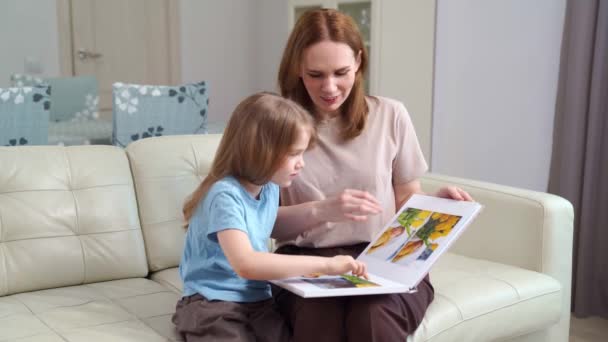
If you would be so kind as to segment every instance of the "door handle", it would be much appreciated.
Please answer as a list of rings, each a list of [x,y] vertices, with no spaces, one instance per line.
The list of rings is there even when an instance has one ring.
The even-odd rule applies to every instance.
[[[89,51],[85,49],[82,48],[77,50],[78,58],[83,61],[89,59],[95,59],[99,58],[103,56],[101,53],[97,52]]]

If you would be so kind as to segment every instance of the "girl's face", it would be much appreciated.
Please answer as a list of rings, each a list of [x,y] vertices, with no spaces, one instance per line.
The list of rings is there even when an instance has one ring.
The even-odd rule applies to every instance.
[[[287,187],[291,185],[293,181],[305,164],[304,162],[303,155],[308,147],[310,138],[310,132],[302,128],[298,128],[298,135],[295,142],[291,147],[290,150],[285,158],[279,168],[272,177],[270,180],[281,187]]]
[[[339,114],[339,109],[348,97],[354,84],[356,73],[360,65],[360,58],[359,54],[355,55],[353,51],[347,44],[330,41],[322,41],[311,46],[304,50],[301,67],[301,73],[300,75],[318,114],[332,116]]]

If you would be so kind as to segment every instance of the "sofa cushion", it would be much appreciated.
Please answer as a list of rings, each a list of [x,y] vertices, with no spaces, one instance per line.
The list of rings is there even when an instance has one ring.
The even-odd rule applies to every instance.
[[[557,281],[543,274],[510,266],[466,257],[446,252],[438,261],[431,271],[431,282],[435,289],[435,298],[420,326],[414,334],[408,338],[407,342],[438,341],[488,341],[518,336],[541,329],[558,321],[561,308],[561,287]],[[151,278],[181,294],[182,287],[177,268],[172,268],[151,274]]]
[[[21,147],[0,147],[0,226],[0,296],[22,292],[103,281],[146,276],[147,268],[143,240],[140,228],[131,174],[124,150],[109,146],[75,146],[71,147],[45,146]]]
[[[196,188],[207,174],[210,167],[221,138],[220,134],[207,134],[209,135],[175,136],[164,136],[136,141],[128,146],[126,150],[131,166],[136,190],[140,216],[150,271],[157,271],[177,266],[180,262],[185,235],[182,207],[186,199]]]
[[[159,284],[145,278],[135,278],[24,293],[0,298],[0,341],[25,341],[53,341],[175,341],[180,337],[175,333],[171,319],[179,296]]]
[[[559,320],[561,308],[561,286],[557,281],[547,275],[502,264],[470,258],[455,254],[448,253],[441,257],[431,271],[431,281],[436,290],[435,298],[420,326],[415,333],[407,341],[489,341],[507,339],[545,328]]]
[[[151,279],[161,284],[167,288],[181,295],[183,290],[183,284],[179,275],[179,267],[174,267],[167,269],[161,271],[155,272],[150,275],[150,279]]]

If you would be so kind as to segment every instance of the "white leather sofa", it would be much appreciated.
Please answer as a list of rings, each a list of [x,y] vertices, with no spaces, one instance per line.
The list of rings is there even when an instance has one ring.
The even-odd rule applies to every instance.
[[[124,150],[111,146],[70,146],[0,147],[0,341],[179,341],[170,321],[181,287],[177,271],[184,235],[180,213],[184,199],[206,174],[219,140],[219,135],[154,137],[136,142]],[[572,232],[573,212],[569,202],[556,196],[491,184],[429,174],[423,179],[424,189],[432,191],[447,182],[460,185],[486,206],[484,211],[448,254],[442,257],[430,275],[436,289],[436,296],[421,326],[407,341],[567,341],[569,322]]]

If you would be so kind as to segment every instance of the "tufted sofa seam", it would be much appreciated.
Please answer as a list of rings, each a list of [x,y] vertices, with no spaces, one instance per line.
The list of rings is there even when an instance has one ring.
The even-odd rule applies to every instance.
[[[66,192],[71,192],[85,190],[101,188],[110,187],[123,186],[127,186],[129,187],[133,184],[127,183],[115,183],[111,184],[96,185],[87,187],[78,188],[62,189],[40,189],[24,190],[6,191],[1,194],[23,193],[34,192],[43,192],[50,191],[61,192],[59,191]]]
[[[70,342],[64,338],[61,334],[50,326],[33,311],[26,303],[22,301],[17,297],[12,296],[15,300],[22,304],[30,313],[33,316],[40,322],[45,326],[52,332],[56,334],[58,336],[63,340],[67,342]],[[32,334],[34,335],[30,335],[21,337],[22,338],[32,337],[38,335],[42,335],[40,334]]]
[[[127,321],[122,322],[136,321],[148,327],[161,337],[164,337],[157,332],[149,325],[141,319],[136,314],[131,312],[127,308],[120,304],[117,300],[122,299],[132,298],[154,294],[163,293],[172,293],[169,289],[168,290],[160,291],[138,295],[130,296],[115,298],[111,298],[107,296],[103,293],[99,291],[100,295],[119,307],[123,309],[131,315],[134,319]],[[88,328],[102,326],[108,324],[115,324],[116,322],[112,323],[104,323],[97,325],[86,327]],[[148,319],[155,317],[166,316],[164,315],[157,315],[149,317],[143,317]],[[95,290],[95,288],[89,285],[84,285]]]
[[[69,237],[77,237],[81,236],[98,235],[113,233],[123,232],[130,231],[136,231],[139,229],[136,227],[134,228],[133,228],[118,230],[99,232],[84,233],[80,234],[70,235],[61,235],[53,236],[41,237],[21,238],[13,240],[7,240],[3,242],[7,243],[15,241],[25,241],[29,240],[46,239],[62,238]]]
[[[146,324],[142,321],[137,318],[137,317],[133,316],[133,319],[126,320],[113,322],[102,323],[94,325],[67,330],[64,332],[72,332],[82,330],[99,327],[121,323],[137,321],[146,326],[150,328],[153,332],[157,334],[158,336],[163,337],[163,336],[159,334]],[[61,336],[63,338],[64,338],[62,334]]]
[[[154,292],[140,294],[127,296],[125,297],[119,297],[113,298],[105,297],[107,298],[114,302],[115,300],[119,300],[124,299],[134,298],[151,295],[163,293],[174,293],[168,289],[167,290],[163,290]],[[117,303],[115,303],[119,305],[121,304]]]
[[[182,221],[178,218],[175,218],[171,219],[159,221],[149,222],[142,222],[143,225],[145,223],[147,225],[159,224],[173,222],[178,222]]]
[[[82,284],[86,283],[87,275],[86,261],[84,247],[82,241],[79,237],[80,227],[79,213],[79,209],[76,197],[74,194],[74,191],[72,181],[72,167],[66,149],[64,149],[63,152],[67,166],[68,182],[68,190],[72,196],[74,202],[75,212],[75,227],[76,229],[75,236],[78,236],[78,241],[81,248],[81,253],[83,264],[83,277],[81,283]]]
[[[5,290],[6,288],[7,293],[9,293],[8,282],[8,271],[7,267],[6,254],[5,250],[4,243],[0,243],[0,251],[2,255],[3,266],[6,273],[6,275],[3,280],[4,286]],[[3,296],[3,294],[0,294],[1,295]]]
[[[171,292],[176,293],[181,297],[182,293],[182,291],[178,288],[169,282],[163,279],[155,279],[152,281],[154,281],[168,288]],[[161,271],[156,271],[159,272]]]
[[[160,180],[162,180],[169,179],[167,180],[184,179],[190,178],[193,176],[189,174],[184,174],[186,175],[181,175],[177,176],[173,175],[169,176],[147,176],[149,177],[138,176],[138,180],[141,181]],[[198,176],[198,175],[199,174],[195,175]]]
[[[455,302],[445,295],[439,292],[435,292],[435,295],[441,297],[448,302],[454,306],[458,312],[460,319],[460,320],[464,320],[464,316],[460,308]]]
[[[477,272],[479,273],[471,273],[468,277],[464,278],[466,279],[470,278],[483,277],[503,283],[507,285],[512,288],[516,295],[519,300],[523,300],[522,296],[518,290],[517,287],[510,283],[509,281],[489,275],[485,273]],[[466,271],[464,269],[454,268],[452,268],[464,271]],[[452,284],[457,283],[457,281],[453,281],[455,282],[449,282]],[[462,280],[462,278],[458,280]]]
[[[3,226],[3,222],[2,217],[3,217],[1,207],[0,210],[0,242],[3,242],[4,232]],[[1,193],[0,195],[2,195],[5,193]]]
[[[468,318],[464,319],[457,323],[445,328],[433,335],[428,337],[427,341],[429,341],[435,337],[463,323],[481,316],[486,315],[490,313],[496,312],[512,306],[520,304],[524,302],[547,296],[552,295],[561,291],[561,289],[557,290],[531,297],[506,305],[490,310]]]
[[[38,336],[42,336],[46,334],[47,333],[36,333],[36,334],[20,337],[19,340],[26,338],[33,338]],[[70,342],[71,341],[66,340],[63,336],[58,333],[56,333],[56,336],[60,338],[61,338],[61,340],[66,342]],[[11,340],[0,340],[0,342],[11,342]]]
[[[195,169],[195,175],[201,182],[201,179],[198,159],[197,156],[196,150],[193,143],[190,143],[190,146],[193,154]]]
[[[4,234],[3,224],[2,221],[2,217],[3,217],[1,208],[0,208],[0,253],[2,257],[3,267],[4,271],[8,274],[6,259],[6,255],[4,249],[4,244],[2,243],[1,242],[4,242],[3,238]],[[3,280],[3,286],[7,291],[8,294],[8,276],[5,276]]]

